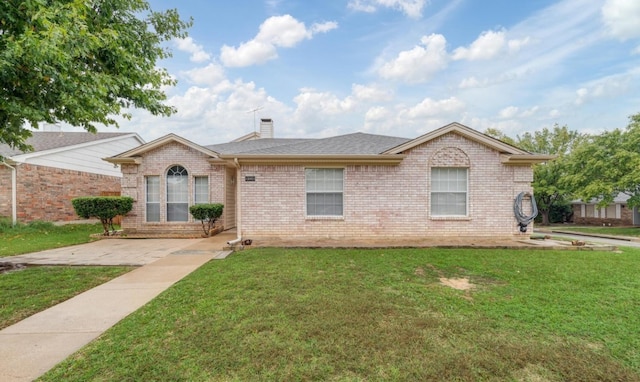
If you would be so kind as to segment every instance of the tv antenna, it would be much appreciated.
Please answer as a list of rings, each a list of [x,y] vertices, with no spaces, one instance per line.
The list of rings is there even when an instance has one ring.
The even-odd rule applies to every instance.
[[[261,106],[248,111],[247,113],[253,113],[253,122],[254,132],[256,132],[256,112],[263,109],[264,107],[265,106]]]

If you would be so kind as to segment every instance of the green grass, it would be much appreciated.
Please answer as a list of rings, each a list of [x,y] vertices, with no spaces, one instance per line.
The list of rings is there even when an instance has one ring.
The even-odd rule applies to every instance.
[[[382,249],[356,250],[254,249],[237,253],[223,261],[209,262],[42,377],[43,381],[178,381],[414,381],[441,380],[472,381],[640,381],[640,250],[624,249],[622,253],[585,251],[442,249]],[[439,277],[465,277],[477,287],[467,292],[439,285]]]
[[[131,267],[29,267],[22,270],[0,274],[0,325],[0,329],[7,327],[29,316],[72,297],[82,292],[105,282],[131,270]]]
[[[27,225],[19,225],[13,227],[5,220],[0,220],[0,257],[4,257],[62,247],[89,242],[95,240],[89,235],[102,232],[102,228],[101,224],[72,224],[60,226],[56,226],[51,223],[45,222],[34,222]]]
[[[640,237],[640,227],[601,227],[597,226],[581,227],[566,227],[562,226],[561,229],[564,231],[581,232],[585,233],[600,234],[618,236]]]

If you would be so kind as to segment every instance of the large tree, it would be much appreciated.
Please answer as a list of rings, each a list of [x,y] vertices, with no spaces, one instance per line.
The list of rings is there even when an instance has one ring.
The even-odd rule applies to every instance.
[[[598,200],[601,206],[612,203],[615,197],[620,193],[627,194],[630,198],[627,203],[631,207],[640,205],[640,113],[629,117],[629,125],[624,129],[615,129],[592,137],[574,150],[570,163],[571,173],[568,180],[579,198],[585,201]]]
[[[562,127],[556,124],[553,129],[545,128],[539,131],[518,135],[516,139],[512,139],[496,129],[489,129],[485,133],[532,153],[556,155],[556,159],[535,165],[533,186],[534,194],[542,220],[542,224],[549,224],[552,209],[566,201],[572,194],[572,187],[566,180],[568,173],[568,158],[574,147],[585,139],[585,135],[569,129],[566,125]]]
[[[176,111],[162,102],[167,98],[162,88],[176,83],[166,70],[155,66],[159,60],[170,57],[171,53],[164,42],[174,38],[184,37],[192,22],[181,20],[176,10],[153,11],[146,0],[1,0],[0,5],[0,142],[24,150],[30,149],[24,140],[30,136],[29,125],[36,129],[40,122],[54,123],[65,122],[95,133],[97,124],[116,125],[115,115],[130,118],[127,109],[132,107],[145,109],[154,115],[168,116]]]

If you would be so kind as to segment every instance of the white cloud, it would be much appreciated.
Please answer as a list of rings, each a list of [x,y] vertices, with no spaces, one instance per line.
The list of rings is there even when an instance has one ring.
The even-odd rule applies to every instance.
[[[453,52],[451,57],[455,60],[465,59],[470,61],[491,59],[497,56],[506,50],[509,52],[516,52],[530,43],[530,38],[526,37],[521,39],[517,39],[507,40],[505,31],[483,31],[480,35],[468,48],[462,47],[456,48]]]
[[[476,60],[484,60],[492,58],[500,52],[506,43],[505,35],[504,31],[492,32],[494,31],[486,31],[481,34],[470,46],[469,48],[460,47],[454,50],[452,57],[455,60],[466,59],[471,61]]]
[[[422,16],[422,11],[428,1],[425,0],[349,0],[348,7],[353,10],[371,13],[376,12],[378,8],[382,7],[387,8],[398,9],[411,18],[418,18]]]
[[[446,50],[446,39],[441,34],[430,34],[432,35],[422,37],[420,45],[416,45],[413,49],[400,52],[395,59],[382,65],[378,70],[378,74],[383,78],[388,79],[396,79],[404,81],[408,83],[418,83],[427,81],[437,72],[446,68],[449,60]]]
[[[401,116],[410,120],[420,119],[438,116],[455,114],[461,112],[465,107],[464,102],[455,97],[451,97],[446,99],[436,100],[430,98],[426,98],[416,105],[401,112]]]
[[[592,81],[580,88],[576,92],[576,97],[574,101],[574,105],[581,105],[600,98],[604,98],[622,96],[629,92],[631,85],[637,82],[637,73],[627,73],[609,76]]]
[[[364,101],[373,102],[377,102],[388,101],[393,98],[393,92],[387,89],[382,88],[374,85],[370,86],[361,85],[357,84],[352,84],[352,95],[357,99]]]
[[[275,46],[271,44],[262,42],[255,40],[250,41],[242,44],[237,48],[231,47],[224,45],[221,49],[221,53],[220,58],[223,64],[228,67],[244,67],[258,64],[262,64],[270,60],[277,58],[277,51]]]
[[[640,2],[636,0],[607,0],[601,10],[603,21],[609,34],[622,40],[640,37]]]
[[[251,40],[241,44],[238,48],[225,45],[221,48],[220,59],[225,66],[232,67],[243,67],[258,64],[262,64],[270,60],[277,58],[277,47],[291,48],[306,39],[311,39],[316,33],[325,33],[338,27],[337,22],[314,23],[311,28],[307,28],[303,23],[288,15],[270,17],[261,24],[258,34]]]
[[[340,114],[352,110],[355,105],[352,97],[348,97],[341,99],[329,92],[321,92],[311,88],[303,88],[298,95],[294,98],[294,101],[297,105],[296,114],[301,115],[314,115],[327,114],[331,115]]]
[[[333,21],[328,21],[330,22],[318,23],[314,23],[311,28],[311,32],[312,34],[321,33],[325,33],[338,28],[338,23]]]
[[[216,86],[221,82],[226,79],[224,70],[219,64],[211,63],[205,67],[197,68],[181,73],[191,82],[196,84],[203,85]]]
[[[510,106],[503,109],[499,112],[499,117],[503,119],[508,119],[512,118],[516,116],[519,110],[519,108],[514,106]]]
[[[184,38],[174,38],[174,43],[179,50],[191,53],[190,60],[193,62],[204,62],[210,60],[211,56],[207,53],[203,49],[202,45],[196,44],[192,38],[193,37],[188,37]]]

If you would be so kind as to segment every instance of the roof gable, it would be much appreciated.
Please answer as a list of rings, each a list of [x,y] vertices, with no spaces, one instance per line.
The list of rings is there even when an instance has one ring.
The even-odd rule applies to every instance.
[[[136,138],[140,144],[144,144],[144,141],[138,134],[130,132],[107,132],[101,133],[79,132],[49,131],[33,131],[25,143],[33,147],[33,151],[25,152],[12,148],[8,145],[4,144],[0,144],[0,155],[7,157],[21,156],[22,157],[29,157],[38,156],[85,146],[89,146],[105,142],[132,137]]]
[[[218,153],[214,151],[190,141],[175,134],[171,133],[140,146],[133,149],[112,157],[103,159],[111,163],[135,163],[137,158],[150,151],[170,143],[178,143],[193,149],[213,158],[218,158]]]
[[[457,134],[473,141],[477,142],[504,154],[521,155],[531,154],[516,147],[515,147],[459,123],[454,122],[437,129],[383,152],[383,154],[398,154],[415,147],[440,137],[446,134],[451,133]]]

